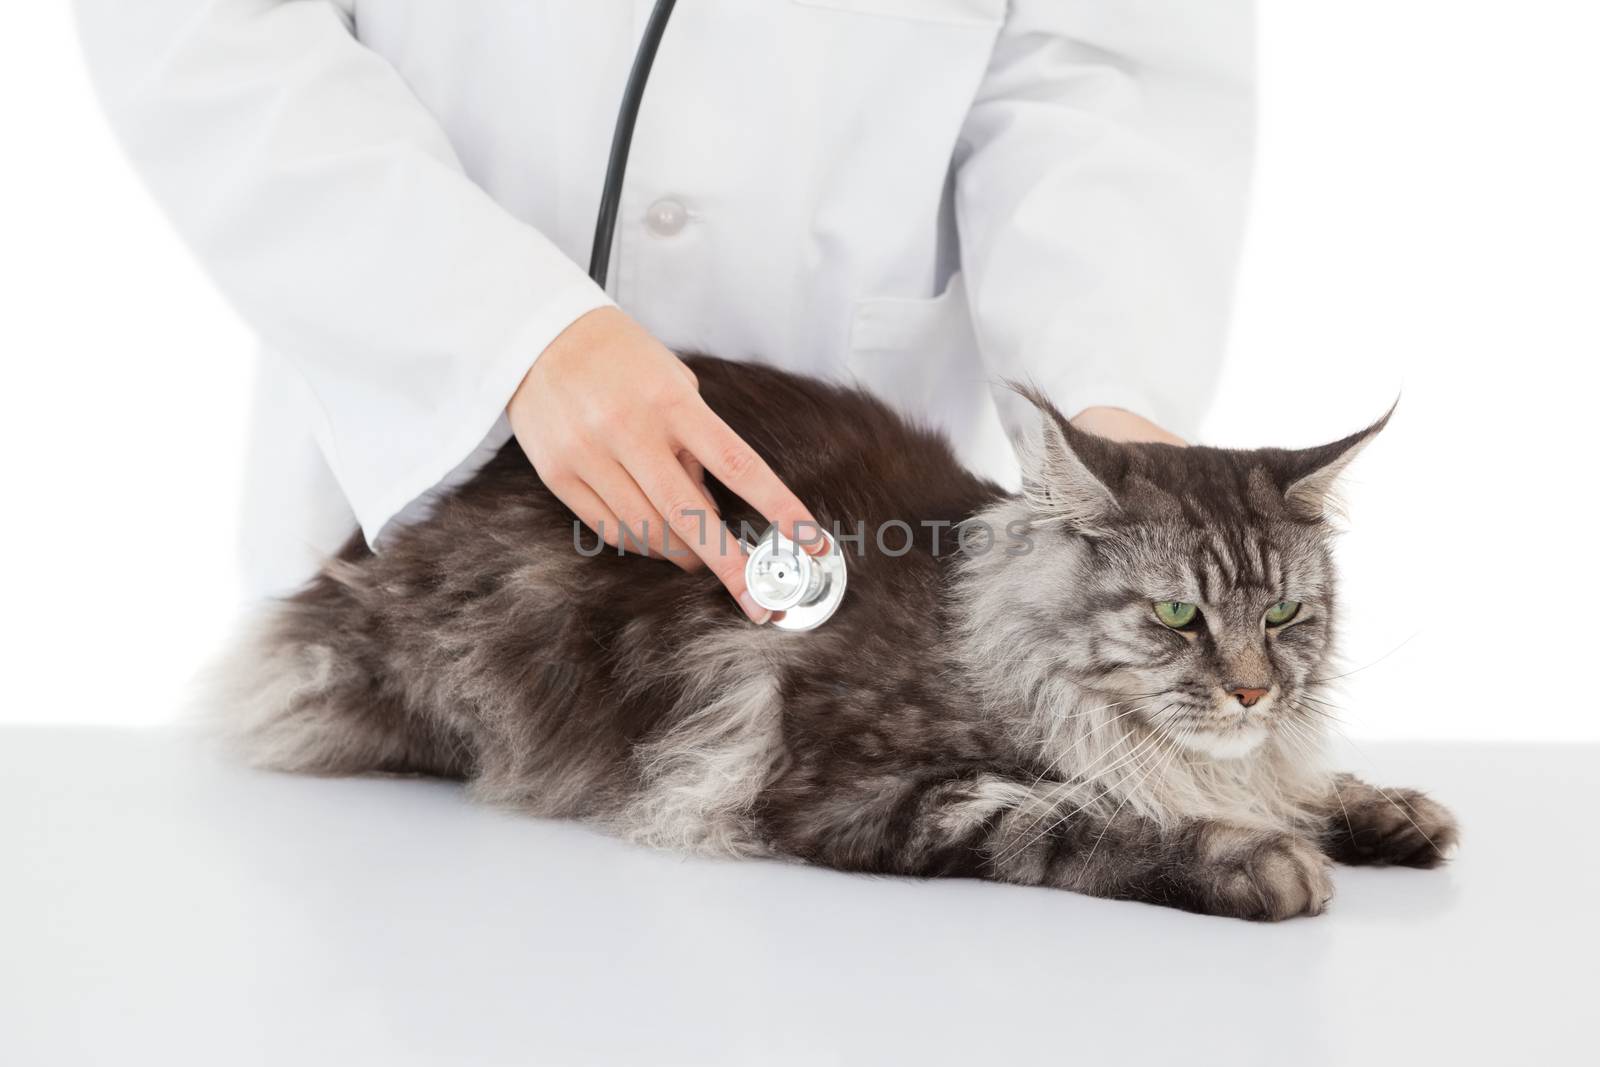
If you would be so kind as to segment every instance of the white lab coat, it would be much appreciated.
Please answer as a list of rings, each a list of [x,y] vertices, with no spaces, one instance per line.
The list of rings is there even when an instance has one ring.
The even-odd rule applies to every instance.
[[[359,522],[370,539],[424,511],[430,494],[465,477],[507,438],[503,406],[538,355],[575,317],[614,300],[669,345],[863,383],[909,413],[946,428],[969,464],[1005,480],[1015,473],[1007,438],[1021,420],[998,381],[1030,378],[1070,413],[1092,405],[1124,406],[1181,433],[1192,432],[1217,373],[1239,240],[1252,127],[1250,0],[682,0],[649,83],[623,198],[608,296],[584,272],[616,107],[651,0],[77,0],[86,52],[114,125],[158,200],[268,349],[259,392],[247,555],[262,586],[292,583]]]

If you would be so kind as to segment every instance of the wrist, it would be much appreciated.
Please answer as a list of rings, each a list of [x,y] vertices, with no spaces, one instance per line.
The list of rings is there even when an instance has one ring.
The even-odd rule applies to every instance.
[[[560,365],[579,354],[592,351],[601,345],[605,336],[614,332],[628,321],[627,316],[616,307],[608,305],[592,309],[580,315],[570,323],[538,353],[508,402],[506,410],[510,416],[526,404],[528,397],[541,388],[544,380],[560,370]]]

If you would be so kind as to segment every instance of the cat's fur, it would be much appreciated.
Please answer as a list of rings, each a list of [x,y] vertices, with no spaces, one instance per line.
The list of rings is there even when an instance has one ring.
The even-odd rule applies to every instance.
[[[837,615],[820,629],[798,634],[749,624],[713,578],[659,561],[576,551],[573,517],[539,481],[513,442],[477,477],[375,556],[357,538],[305,589],[275,606],[229,662],[214,700],[258,764],[311,773],[405,772],[464,778],[475,796],[542,816],[578,818],[651,845],[728,854],[790,857],[852,871],[993,878],[1261,920],[1320,912],[1330,897],[1329,861],[1434,866],[1457,836],[1450,814],[1415,791],[1383,792],[1320,768],[1321,697],[1336,611],[1325,507],[1333,478],[1378,427],[1320,449],[1243,451],[1111,443],[1076,430],[1039,397],[1044,432],[1026,463],[1026,492],[1014,497],[962,469],[941,436],[910,426],[868,395],[764,368],[694,357],[701,393],[828,527],[868,531],[863,545],[846,544],[850,589]],[[1154,599],[1200,603],[1205,624],[1189,634],[1164,628],[1151,613]],[[1305,602],[1299,619],[1269,633],[1261,613],[1285,597]],[[765,524],[714,481],[711,487],[725,521]],[[1247,713],[1224,689],[1257,683],[1273,692]],[[955,522],[992,533],[956,550]]]

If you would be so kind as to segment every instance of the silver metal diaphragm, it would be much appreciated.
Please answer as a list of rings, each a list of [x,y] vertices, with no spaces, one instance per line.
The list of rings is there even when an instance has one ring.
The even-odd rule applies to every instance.
[[[842,600],[846,586],[846,570],[844,557],[835,540],[824,531],[819,531],[826,544],[827,552],[815,556],[772,526],[754,544],[744,542],[748,553],[745,569],[747,587],[758,604],[770,611],[784,613],[770,624],[780,629],[798,631],[814,629],[832,616]]]

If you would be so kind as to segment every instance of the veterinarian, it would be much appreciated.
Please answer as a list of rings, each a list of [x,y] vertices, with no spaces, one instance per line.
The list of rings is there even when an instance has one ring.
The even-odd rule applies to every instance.
[[[705,405],[673,351],[701,351],[864,384],[906,412],[943,427],[975,470],[1012,481],[1023,413],[998,382],[1030,378],[1085,427],[1111,436],[1169,441],[1192,432],[1217,376],[1240,236],[1251,138],[1251,10],[1237,0],[680,0],[640,113],[606,292],[584,270],[620,93],[651,6],[648,0],[78,0],[85,49],[114,126],[161,204],[265,346],[256,404],[246,553],[262,590],[296,584],[358,524],[380,551],[386,532],[423,514],[438,492],[465,479],[513,434],[545,482],[591,527],[684,525],[706,469],[776,523],[806,518],[805,508]],[[737,547],[691,542],[682,565],[710,565],[738,599],[744,587]]]

